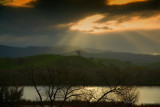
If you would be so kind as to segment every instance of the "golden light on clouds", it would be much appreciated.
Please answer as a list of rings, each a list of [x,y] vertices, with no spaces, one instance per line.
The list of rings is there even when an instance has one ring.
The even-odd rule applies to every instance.
[[[121,23],[119,24],[123,27],[118,29],[123,29],[121,30],[126,29],[132,30],[133,28],[133,30],[136,29],[134,30],[138,29],[147,30],[160,29],[160,15],[156,15],[158,16],[148,17],[150,18],[144,18],[134,17],[128,21]]]
[[[144,2],[149,0],[107,0],[107,4],[110,5],[122,5],[135,2]]]
[[[4,0],[0,2],[0,4],[2,4],[6,6],[19,7],[33,7],[33,5],[29,4],[29,3],[37,1],[38,0]]]
[[[71,27],[70,26],[70,30],[80,31],[82,32],[95,33],[99,33],[110,32],[117,31],[134,30],[145,30],[160,29],[160,15],[155,16],[146,18],[134,17],[133,17],[128,20],[127,18],[126,21],[120,22],[119,23],[119,19],[115,19],[107,21],[102,21],[102,22],[99,20],[106,18],[104,17],[108,17],[110,16],[101,15],[100,14],[96,15],[90,16],[79,21],[77,23],[73,23]]]
[[[72,25],[70,29],[73,30],[77,30],[86,32],[90,31],[88,32],[98,32],[102,30],[103,29],[99,29],[97,28],[102,28],[104,25],[97,22],[98,21],[104,18],[105,16],[104,15],[96,14],[97,15],[90,16],[81,20],[78,22]]]

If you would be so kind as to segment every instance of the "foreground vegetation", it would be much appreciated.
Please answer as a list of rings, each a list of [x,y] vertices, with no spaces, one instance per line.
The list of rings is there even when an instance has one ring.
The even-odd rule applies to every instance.
[[[61,88],[59,86],[52,84],[52,87],[51,85],[47,86],[51,88],[46,89],[46,90],[45,94],[42,94],[40,88],[37,92],[41,93],[39,97],[37,97],[37,101],[31,101],[22,99],[23,91],[23,87],[14,86],[12,87],[2,86],[0,89],[0,107],[160,107],[160,105],[153,105],[155,104],[147,105],[136,105],[135,102],[136,102],[138,98],[138,94],[136,89],[133,87],[120,87],[118,86],[112,87],[109,89],[105,90],[104,89],[102,94],[98,96],[96,95],[96,91],[93,89],[86,89],[88,90],[81,88],[73,88],[72,86],[68,87],[65,86],[65,88],[61,86]],[[44,95],[48,96],[47,99],[43,99],[42,96],[44,96]],[[61,100],[60,101],[56,100],[58,99],[61,98]],[[62,92],[60,95],[60,89]],[[113,98],[113,95],[116,95],[116,97],[114,96]],[[30,94],[34,94],[36,93],[32,93]]]
[[[152,104],[148,105],[150,104],[146,105],[129,105],[122,103],[113,103],[109,102],[111,103],[104,102],[100,102],[97,106],[98,107],[160,107],[160,105]],[[88,107],[87,102],[81,101],[69,101],[65,103],[63,107]],[[20,101],[22,102],[19,102],[18,107],[39,107],[39,102],[24,101]],[[45,106],[45,107],[49,107],[49,102],[45,101],[47,102],[43,102]],[[59,101],[55,102],[55,106],[59,107],[57,106],[62,102],[57,102]],[[7,105],[1,104],[0,105],[0,106],[5,107],[7,107]]]

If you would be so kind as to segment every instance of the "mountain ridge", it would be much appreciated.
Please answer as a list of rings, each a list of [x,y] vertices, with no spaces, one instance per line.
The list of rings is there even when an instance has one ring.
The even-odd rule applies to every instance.
[[[82,48],[69,46],[63,46],[45,47],[36,46],[22,47],[14,47],[10,46],[0,45],[0,57],[9,57],[14,58],[30,56],[41,54],[52,54],[69,55],[77,55],[77,52],[75,51],[79,50],[82,56],[92,58],[100,58],[115,59],[136,63],[149,63],[160,62],[160,55],[141,54],[135,53],[120,52],[116,52],[109,50],[102,50],[86,48]]]

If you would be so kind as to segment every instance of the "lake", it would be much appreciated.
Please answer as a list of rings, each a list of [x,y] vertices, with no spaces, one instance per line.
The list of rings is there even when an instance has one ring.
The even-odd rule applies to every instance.
[[[143,87],[145,86],[141,87],[137,87],[137,89],[139,92],[139,98],[136,104],[160,104],[160,87],[150,86]],[[24,92],[23,97],[24,99],[29,100],[35,101],[38,97],[38,96],[34,88],[35,87],[29,86],[25,86],[24,88]],[[94,87],[90,86],[92,87],[84,87],[87,89],[93,89],[100,90],[101,88],[105,88],[103,87],[98,87],[92,86]],[[40,86],[37,88],[41,89],[41,93],[44,93],[46,88],[47,87],[42,87]],[[97,91],[97,93],[102,93],[99,91]]]

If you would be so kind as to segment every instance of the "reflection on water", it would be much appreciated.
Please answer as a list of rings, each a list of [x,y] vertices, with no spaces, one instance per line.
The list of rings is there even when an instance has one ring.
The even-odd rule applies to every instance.
[[[140,91],[139,102],[137,103],[144,104],[160,104],[160,87],[138,87],[139,93]]]
[[[160,104],[160,87],[137,87],[137,89],[139,92],[139,99],[137,103],[138,104]],[[23,98],[29,100],[35,100],[39,97],[38,96],[34,88],[34,87],[33,87],[28,86],[24,87],[24,94]],[[101,88],[105,88],[103,87],[84,87],[87,89],[93,89],[97,90],[97,93],[102,93]],[[46,87],[39,87],[37,88],[41,89],[41,93],[44,94],[45,92]],[[46,99],[44,95],[43,97],[45,99]]]

